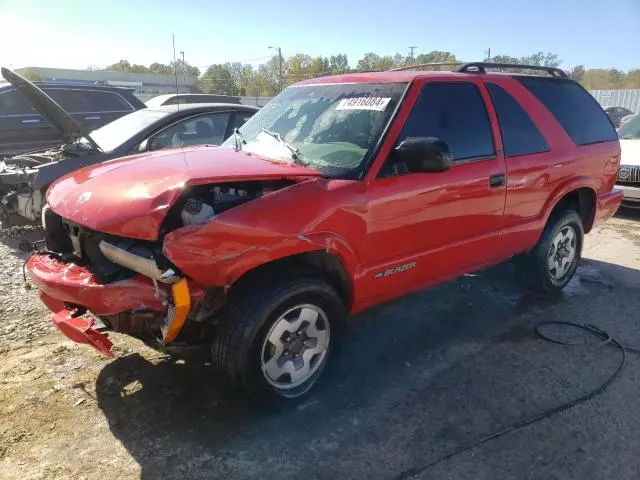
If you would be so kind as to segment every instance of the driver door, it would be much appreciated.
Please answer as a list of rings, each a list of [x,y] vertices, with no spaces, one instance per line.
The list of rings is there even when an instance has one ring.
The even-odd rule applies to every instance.
[[[501,146],[494,141],[499,135],[495,114],[484,85],[479,81],[424,81],[414,87],[421,90],[393,146],[409,137],[437,137],[446,142],[452,151],[454,164],[448,171],[436,173],[396,173],[405,171],[391,152],[366,190],[368,209],[363,295],[373,304],[381,298],[389,298],[483,267],[501,257],[500,251],[506,193],[506,168]]]

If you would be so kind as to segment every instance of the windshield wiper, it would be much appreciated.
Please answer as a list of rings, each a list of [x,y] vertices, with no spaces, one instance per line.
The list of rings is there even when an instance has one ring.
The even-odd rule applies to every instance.
[[[300,151],[296,147],[289,143],[278,133],[267,129],[262,126],[262,131],[284,145],[291,153],[291,157],[294,161],[294,163],[304,166],[308,166],[308,162],[303,161]]]
[[[640,138],[640,137],[636,137],[632,135],[625,135],[619,138],[624,139],[633,139]]]
[[[245,141],[243,134],[238,130],[240,129],[236,127],[233,131],[234,145],[234,149],[237,150],[242,150],[242,145],[246,143],[246,139]]]

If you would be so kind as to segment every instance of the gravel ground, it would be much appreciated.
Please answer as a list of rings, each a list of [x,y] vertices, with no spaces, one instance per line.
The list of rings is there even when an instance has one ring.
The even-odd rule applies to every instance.
[[[572,409],[427,468],[428,463],[465,444],[580,395],[604,381],[616,367],[618,359],[615,349],[590,346],[562,347],[538,340],[532,328],[540,320],[565,320],[597,324],[629,345],[640,346],[640,217],[620,215],[587,237],[582,266],[564,293],[550,297],[530,294],[516,284],[510,264],[495,267],[381,306],[354,318],[343,348],[312,397],[292,410],[268,414],[253,410],[212,374],[202,358],[170,359],[125,336],[113,334],[118,356],[108,361],[90,348],[73,344],[50,327],[50,321],[34,290],[25,290],[20,273],[25,256],[15,252],[17,239],[5,238],[0,247],[0,479],[247,478],[389,479],[602,478],[638,478],[640,474],[640,412],[638,356],[631,356],[624,374],[603,394]]]

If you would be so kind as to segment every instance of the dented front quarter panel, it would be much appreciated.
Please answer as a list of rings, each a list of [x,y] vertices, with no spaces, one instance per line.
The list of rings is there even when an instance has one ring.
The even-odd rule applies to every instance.
[[[265,263],[296,254],[320,250],[338,256],[350,278],[355,276],[360,254],[355,247],[358,239],[366,235],[366,206],[365,197],[357,186],[353,188],[354,181],[342,180],[312,179],[270,194],[242,205],[219,215],[206,224],[179,229],[166,235],[163,250],[165,255],[185,274],[202,284],[223,287],[230,285],[246,272]],[[364,184],[357,182],[360,188],[364,189]]]

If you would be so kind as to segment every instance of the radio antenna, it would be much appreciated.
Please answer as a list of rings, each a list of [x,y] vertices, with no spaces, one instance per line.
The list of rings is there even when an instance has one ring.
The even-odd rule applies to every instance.
[[[178,76],[177,69],[176,53],[175,44],[175,34],[172,34],[173,53],[174,69],[175,84],[177,99],[176,98],[177,110],[179,111],[180,100],[179,97]]]

